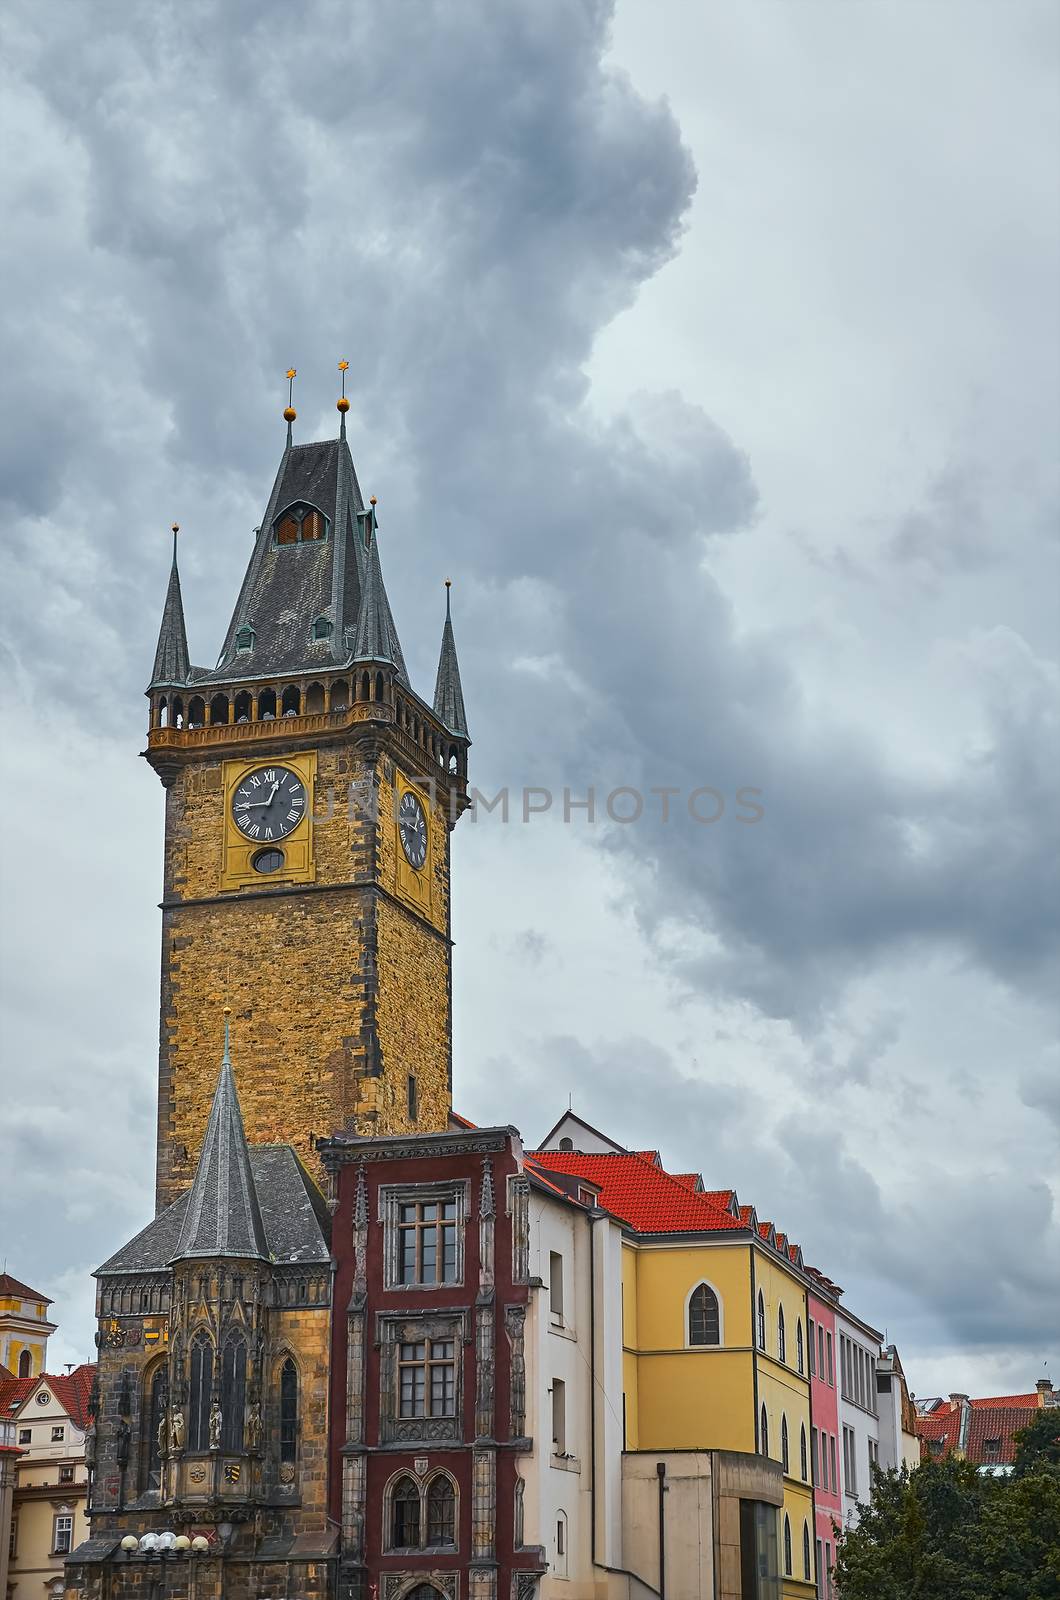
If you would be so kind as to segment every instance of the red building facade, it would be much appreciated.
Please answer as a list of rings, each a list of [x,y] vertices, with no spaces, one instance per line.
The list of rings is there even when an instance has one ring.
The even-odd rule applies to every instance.
[[[515,1129],[499,1128],[371,1139],[337,1136],[317,1146],[330,1178],[335,1265],[331,1414],[331,1515],[342,1528],[341,1600],[532,1600],[545,1567],[544,1551],[522,1544],[523,1472],[533,1447],[527,1432],[525,1328],[529,1291],[529,1186]]]
[[[837,1534],[842,1525],[840,1428],[837,1384],[835,1310],[823,1293],[819,1296],[810,1293],[807,1300],[809,1369],[811,1380],[811,1444],[817,1554],[818,1592],[825,1600],[830,1600],[834,1592],[832,1569],[835,1560]]]

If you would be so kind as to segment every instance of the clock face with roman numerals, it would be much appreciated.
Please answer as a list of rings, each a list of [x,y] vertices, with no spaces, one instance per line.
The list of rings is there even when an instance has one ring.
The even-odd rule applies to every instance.
[[[416,870],[422,869],[426,860],[428,839],[426,819],[420,802],[411,791],[406,791],[401,798],[398,810],[398,825],[402,847],[409,862]]]
[[[289,768],[277,765],[259,768],[245,775],[234,792],[231,803],[233,820],[244,837],[256,844],[285,839],[302,821],[307,811],[307,796],[303,780]]]

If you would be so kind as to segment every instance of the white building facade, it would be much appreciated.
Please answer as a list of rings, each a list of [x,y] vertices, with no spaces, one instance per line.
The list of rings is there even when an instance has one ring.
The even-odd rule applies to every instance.
[[[870,1501],[872,1466],[882,1463],[880,1455],[880,1425],[877,1371],[881,1355],[881,1334],[837,1304],[835,1313],[836,1333],[836,1358],[839,1400],[841,1490],[844,1528],[855,1527],[859,1519],[859,1505]]]

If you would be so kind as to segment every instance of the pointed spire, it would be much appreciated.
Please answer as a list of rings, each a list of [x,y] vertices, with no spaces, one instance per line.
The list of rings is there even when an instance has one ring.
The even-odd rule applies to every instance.
[[[450,602],[451,580],[447,579],[445,584],[446,590],[446,611],[433,705],[434,712],[451,732],[463,738],[468,738],[468,729],[452,623]]]
[[[225,1006],[225,1042],[220,1074],[174,1260],[199,1257],[269,1258],[231,1062],[230,1049],[229,1008]]]
[[[173,543],[172,564],[155,655],[150,687],[184,686],[189,676],[190,664],[177,559],[177,538],[179,526],[172,524]]]
[[[376,526],[375,503],[373,499],[366,523],[366,533],[368,541],[363,586],[354,640],[353,659],[359,660],[394,662],[386,614],[382,575],[379,562]]]

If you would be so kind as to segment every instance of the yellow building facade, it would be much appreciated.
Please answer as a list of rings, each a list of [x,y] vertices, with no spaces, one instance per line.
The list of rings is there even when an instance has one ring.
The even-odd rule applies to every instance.
[[[769,1244],[716,1242],[711,1238],[631,1236],[623,1250],[623,1358],[627,1449],[634,1450],[692,1450],[705,1448],[766,1454],[785,1463],[785,1490],[778,1539],[785,1600],[804,1600],[815,1593],[813,1497],[810,1456],[810,1392],[805,1353],[807,1292],[796,1266],[789,1267]],[[719,1307],[719,1343],[693,1346],[689,1337],[689,1303],[701,1283],[713,1289]]]
[[[49,1298],[16,1279],[5,1271],[0,1276],[0,1365],[17,1378],[37,1377],[45,1370],[48,1340],[56,1325],[48,1320]]]

